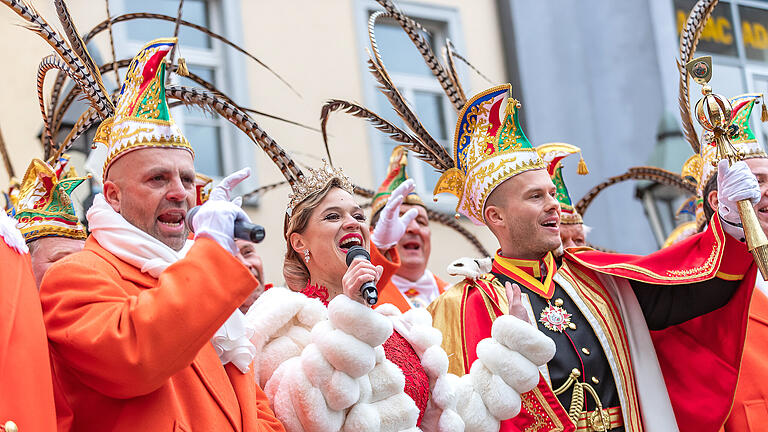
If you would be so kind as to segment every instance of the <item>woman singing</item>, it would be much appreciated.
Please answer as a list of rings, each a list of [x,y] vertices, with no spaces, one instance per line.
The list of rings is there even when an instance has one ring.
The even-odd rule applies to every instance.
[[[327,166],[295,178],[285,221],[287,248],[283,274],[290,289],[272,288],[261,296],[247,314],[247,319],[257,328],[252,341],[258,350],[254,365],[257,378],[265,389],[276,414],[289,431],[416,431],[497,431],[500,421],[518,415],[522,394],[533,389],[539,381],[538,365],[545,364],[554,354],[554,344],[533,326],[513,316],[501,316],[493,325],[493,337],[483,340],[477,347],[478,359],[468,374],[461,378],[447,373],[448,359],[440,344],[443,335],[432,327],[430,314],[422,309],[413,309],[402,315],[393,305],[382,305],[375,310],[366,305],[360,293],[361,284],[368,282],[385,283],[388,277],[376,263],[387,255],[393,261],[398,261],[394,248],[381,254],[371,240],[364,212],[354,199],[352,184],[342,172]],[[403,199],[414,187],[408,180],[394,191],[376,228],[375,238],[383,244],[393,244],[403,235],[409,214],[397,217]],[[373,261],[355,260],[347,267],[345,254],[354,245],[372,251]]]

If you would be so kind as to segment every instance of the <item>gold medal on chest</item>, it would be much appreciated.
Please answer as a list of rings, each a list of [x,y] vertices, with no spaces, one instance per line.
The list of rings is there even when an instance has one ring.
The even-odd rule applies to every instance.
[[[548,301],[548,306],[542,310],[539,320],[547,329],[557,332],[563,332],[565,329],[570,327],[571,323],[570,319],[572,315],[569,313],[562,307],[563,303],[562,299],[556,299],[554,304]]]

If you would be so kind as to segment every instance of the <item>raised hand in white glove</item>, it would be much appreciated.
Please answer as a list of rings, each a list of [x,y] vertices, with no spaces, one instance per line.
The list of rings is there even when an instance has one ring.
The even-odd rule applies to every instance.
[[[397,187],[391,194],[387,203],[383,209],[374,229],[371,239],[375,246],[382,250],[386,250],[396,245],[405,233],[409,224],[418,216],[418,210],[412,208],[400,216],[399,211],[405,197],[415,189],[415,184],[413,179],[408,179]]]
[[[194,216],[192,222],[195,239],[202,237],[210,238],[218,243],[233,255],[237,255],[238,251],[234,241],[234,224],[236,219],[250,222],[250,218],[240,207],[242,201],[240,196],[229,202],[231,190],[250,175],[250,168],[244,168],[226,177],[212,190],[209,200],[203,204]]]
[[[718,213],[722,220],[726,222],[723,226],[724,230],[735,238],[740,239],[744,237],[743,230],[741,226],[741,219],[738,210],[737,202],[746,199],[750,199],[753,205],[760,201],[760,189],[756,178],[744,161],[735,162],[730,168],[727,160],[723,159],[718,162]]]
[[[227,176],[212,190],[210,195],[209,200],[230,200],[232,191],[237,185],[250,176],[251,171],[249,167],[246,167]]]

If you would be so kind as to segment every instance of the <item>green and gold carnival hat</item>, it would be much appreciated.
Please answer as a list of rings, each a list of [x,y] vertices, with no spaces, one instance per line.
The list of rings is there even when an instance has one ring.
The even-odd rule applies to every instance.
[[[77,177],[73,169],[65,170],[70,158],[66,155],[62,155],[56,162],[54,167],[39,159],[33,159],[24,176],[19,189],[18,196],[8,214],[17,220],[17,227],[23,235],[27,243],[43,237],[55,236],[76,239],[86,239],[86,230],[78,219],[70,195],[76,187],[89,177]]]
[[[374,195],[371,206],[374,217],[387,203],[392,192],[405,181],[409,179],[406,171],[407,163],[407,149],[403,146],[398,146],[393,149],[389,162],[388,174]],[[424,202],[414,190],[404,198],[403,204],[408,204],[424,206]]]
[[[176,38],[155,39],[146,45],[133,59],[129,65],[125,81],[122,86],[113,117],[108,118],[101,123],[93,141],[107,146],[107,158],[104,165],[103,179],[107,179],[109,166],[125,153],[144,148],[175,148],[188,150],[194,157],[194,153],[188,141],[183,135],[171,116],[165,94],[165,81],[166,65],[165,58],[176,44]]]
[[[562,159],[572,154],[579,153],[580,157],[577,170],[578,174],[583,175],[588,174],[588,170],[581,154],[581,149],[575,146],[565,143],[547,143],[536,147],[539,156],[547,165],[547,170],[557,190],[556,197],[560,204],[561,208],[561,224],[583,224],[582,216],[576,211],[574,207],[562,175]]]
[[[523,172],[536,169],[544,169],[547,165],[542,161],[521,129],[518,116],[520,105],[518,101],[509,96],[511,88],[509,83],[483,91],[466,102],[459,114],[454,137],[454,156],[455,166],[445,171],[436,184],[433,194],[450,193],[460,198],[456,211],[466,216],[476,224],[480,225],[484,224],[483,209],[488,197],[495,188],[508,179]]]
[[[742,159],[759,158],[768,158],[768,155],[758,141],[750,126],[750,120],[755,104],[762,103],[763,93],[746,93],[730,99],[732,107],[731,121],[730,126],[733,130],[733,134],[729,137],[732,144],[736,149]],[[696,222],[701,226],[707,223],[703,208],[703,192],[708,182],[717,171],[718,153],[716,143],[711,140],[710,134],[704,133],[700,139],[700,153],[692,156],[684,163],[681,174],[685,178],[693,179],[697,186],[696,211]],[[763,103],[762,121],[768,121],[768,115],[765,111],[765,104]]]

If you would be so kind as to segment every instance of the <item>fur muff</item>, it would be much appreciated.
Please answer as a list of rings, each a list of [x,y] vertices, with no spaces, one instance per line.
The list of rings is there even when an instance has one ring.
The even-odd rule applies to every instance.
[[[339,411],[347,408],[354,404],[359,399],[360,391],[358,381],[343,372],[334,369],[330,364],[323,356],[315,344],[309,344],[301,354],[301,365],[307,377],[312,385],[319,388],[324,395],[329,408]]]
[[[357,403],[348,413],[343,428],[343,432],[357,432],[364,431],[377,432],[381,431],[381,420],[378,410],[370,404],[364,403]]]
[[[284,376],[284,380],[291,389],[290,396],[294,412],[299,419],[304,429],[309,432],[333,432],[337,431],[342,427],[344,420],[344,412],[331,410],[327,405],[323,393],[316,387],[312,386],[308,379],[301,368],[297,368]]]
[[[392,322],[372,309],[343,295],[338,295],[328,304],[328,313],[329,319],[333,327],[343,331],[362,341],[370,346],[377,346],[382,344],[388,339],[392,332]]]
[[[339,329],[335,329],[327,332],[317,333],[313,330],[313,340],[317,345],[320,351],[326,359],[333,367],[346,373],[352,377],[357,378],[370,372],[375,365],[376,356],[372,347],[364,342]]]
[[[519,353],[508,349],[491,338],[482,340],[478,343],[476,352],[478,357],[489,370],[494,374],[499,376],[510,386],[519,393],[524,393],[533,389],[539,383],[539,371],[537,366],[525,357]]]
[[[404,392],[405,384],[405,378],[400,369],[395,364],[386,359],[382,362],[377,364],[368,375],[369,380],[372,389],[372,393],[370,397],[370,402],[377,402]]]
[[[461,417],[465,424],[465,430],[475,432],[498,432],[499,426],[499,421],[489,413],[481,396],[475,390],[470,375],[464,375],[459,382],[458,400],[462,402],[457,405],[457,412]]]
[[[540,366],[545,364],[553,358],[555,353],[555,345],[554,341],[539,331],[536,327],[513,316],[509,315],[504,315],[497,318],[494,322],[491,331],[491,337],[509,349],[520,353],[536,365]]]
[[[419,415],[419,410],[411,399],[404,391],[372,404],[378,410],[381,421],[381,432],[397,432],[415,428]]]
[[[474,388],[481,396],[489,413],[497,419],[509,419],[519,414],[521,406],[521,401],[520,394],[511,387],[498,375],[493,374],[483,363],[480,359],[473,363],[471,371],[471,375]]]

